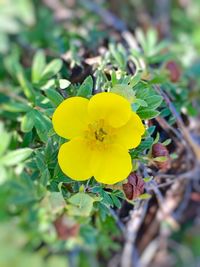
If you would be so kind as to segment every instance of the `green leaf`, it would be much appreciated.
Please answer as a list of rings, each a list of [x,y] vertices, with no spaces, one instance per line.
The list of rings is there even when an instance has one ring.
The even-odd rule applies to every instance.
[[[139,29],[136,29],[135,35],[136,33],[136,38],[142,47],[145,53],[146,52],[147,52],[148,49],[147,46],[146,36],[145,36],[143,31],[142,30],[138,28]]]
[[[19,149],[14,151],[8,152],[4,157],[0,159],[0,164],[4,165],[5,166],[13,166],[18,164],[22,162],[30,156],[32,152],[32,149],[28,148],[22,148],[24,149]]]
[[[88,98],[92,95],[93,85],[93,81],[92,76],[88,76],[83,82],[79,88],[77,92],[77,96],[80,96]]]
[[[54,214],[59,212],[63,210],[65,208],[66,204],[66,203],[61,192],[54,192],[50,194],[49,199],[50,204],[52,209],[52,211]]]
[[[163,99],[162,97],[158,95],[153,95],[155,96],[151,96],[145,99],[146,103],[148,104],[148,108],[151,109],[155,109],[160,106],[161,102],[162,104]]]
[[[176,153],[171,153],[170,156],[171,159],[177,159],[178,158],[178,154]]]
[[[58,73],[62,67],[62,60],[60,59],[55,59],[51,61],[45,68],[41,76],[42,77],[40,78],[45,80],[50,78]]]
[[[149,176],[151,177],[147,177],[143,178],[144,182],[146,182],[146,183],[151,181],[153,178],[153,176]]]
[[[150,137],[141,142],[141,144],[135,149],[130,152],[131,156],[133,159],[139,155],[137,154],[144,152],[146,150],[151,148],[154,140],[152,137]]]
[[[28,105],[24,103],[19,103],[17,102],[11,101],[8,103],[6,103],[2,105],[2,109],[6,111],[15,113],[22,112],[27,112],[31,110],[31,107]]]
[[[143,110],[138,110],[137,113],[140,117],[140,118],[144,120],[147,119],[151,119],[157,117],[160,113],[160,112],[155,110],[149,109],[141,109]]]
[[[157,131],[156,136],[153,143],[155,144],[158,143],[158,142],[160,138],[160,133],[158,132]]]
[[[151,136],[154,132],[156,128],[156,126],[152,126],[147,129],[149,135]]]
[[[146,100],[146,98],[151,97],[149,96],[155,95],[155,94],[154,90],[153,92],[150,92],[150,90],[147,86],[146,84],[140,82],[135,88],[136,90],[136,98]]]
[[[109,50],[112,56],[115,60],[119,67],[124,70],[126,66],[126,52],[123,46],[122,45],[118,45],[116,48],[116,45],[112,44],[109,45]]]
[[[141,194],[139,197],[139,199],[144,199],[142,200],[148,199],[152,197],[153,196],[147,193],[143,193],[145,194]]]
[[[147,33],[146,40],[148,48],[148,54],[152,54],[156,45],[158,38],[157,31],[155,29],[151,28],[147,31]]]
[[[1,17],[0,17],[2,24],[1,22],[0,28],[0,32],[12,34],[15,34],[19,32],[20,30],[20,22],[16,20],[12,17],[7,15],[5,15],[2,13],[1,12]]]
[[[133,90],[130,85],[122,84],[118,84],[116,85],[112,88],[109,90],[112,92],[122,96],[125,98],[131,103],[135,102],[135,94]]]
[[[70,215],[75,216],[79,216],[88,217],[90,214],[92,210],[93,206],[94,199],[90,196],[89,195],[82,192],[79,192],[68,199],[68,202],[73,205],[68,205],[67,208]]]
[[[24,0],[21,0],[17,2],[17,6],[14,7],[17,9],[18,14],[20,18],[20,21],[24,21],[22,22],[29,26],[34,26],[36,18],[35,17],[35,13],[34,6],[33,2]]]
[[[68,80],[66,79],[59,79],[59,87],[62,89],[66,89],[64,88],[70,87],[68,86],[72,83]]]
[[[21,127],[22,132],[30,132],[34,126],[34,113],[35,112],[31,111],[29,112],[22,118]]]
[[[41,141],[46,142],[47,142],[48,138],[48,134],[50,131],[52,127],[52,125],[50,119],[44,115],[39,111],[38,110],[34,110],[34,117],[35,127],[39,137],[40,137]]]
[[[117,208],[120,208],[121,207],[121,203],[119,199],[113,194],[111,194],[111,197],[114,204]]]
[[[54,104],[53,105],[57,107],[64,99],[55,89],[50,89],[52,88],[48,89],[45,91],[45,93],[50,101]]]
[[[38,201],[41,197],[43,197],[45,192],[44,187],[42,187],[37,183],[35,183],[31,180],[30,175],[23,173],[21,177],[20,175],[17,179],[11,181],[11,189],[13,192],[13,193],[11,197],[11,201],[16,205],[23,205],[34,201]]]
[[[139,98],[135,99],[135,102],[133,102],[139,104],[139,106],[146,107],[148,106],[147,102],[141,99],[137,99]]]
[[[38,151],[36,151],[35,154],[35,159],[34,157],[36,165],[39,171],[40,170],[43,174],[43,172],[46,168],[46,164],[45,159],[43,153],[42,153]]]
[[[4,166],[0,165],[0,174],[1,172],[0,179],[0,185],[2,185],[8,178],[8,176],[6,168]]]
[[[42,74],[43,71],[45,67],[46,59],[45,55],[43,51],[38,51],[35,55],[33,59],[32,68],[32,82],[35,83],[40,81]]]
[[[5,130],[2,122],[0,122],[0,132],[1,140],[3,140],[3,142],[0,142],[0,156],[4,154],[4,153],[8,147],[10,143],[11,137],[11,135],[10,134],[5,131],[7,130]]]
[[[170,139],[166,139],[163,143],[162,141],[163,146],[168,146],[172,141],[172,139],[168,138]]]
[[[9,38],[7,34],[2,32],[0,32],[0,53],[5,54],[7,53],[10,48]]]
[[[34,102],[35,98],[35,93],[33,88],[31,84],[26,78],[24,74],[22,67],[21,70],[16,73],[17,78],[20,85],[23,90],[26,97],[30,100]]]
[[[109,193],[103,190],[102,189],[101,193],[100,193],[103,198],[104,205],[105,204],[107,204],[109,206],[113,206],[113,203],[112,198],[111,198]]]
[[[132,77],[129,84],[132,88],[136,85],[138,84],[141,79],[141,75],[142,74],[138,73]]]
[[[161,157],[156,157],[152,159],[155,161],[160,162],[164,162],[168,160],[168,158],[164,156],[159,156]]]
[[[112,86],[116,85],[118,82],[117,76],[115,71],[113,71],[112,70],[111,75]]]

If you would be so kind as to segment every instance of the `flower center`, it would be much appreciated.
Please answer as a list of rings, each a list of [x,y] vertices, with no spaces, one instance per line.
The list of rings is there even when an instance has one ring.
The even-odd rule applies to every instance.
[[[106,137],[107,133],[103,128],[101,128],[95,131],[95,136],[96,140],[101,141],[99,142],[103,142],[105,137]]]
[[[104,149],[108,147],[111,143],[112,145],[115,134],[115,129],[106,124],[104,120],[100,120],[98,121],[97,121],[88,125],[88,129],[85,132],[85,136],[87,143],[91,148],[92,149]]]

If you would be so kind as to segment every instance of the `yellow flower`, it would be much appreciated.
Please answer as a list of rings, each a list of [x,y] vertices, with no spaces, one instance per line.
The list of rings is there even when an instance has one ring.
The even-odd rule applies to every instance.
[[[108,184],[114,184],[127,178],[132,168],[131,157],[128,150],[136,147],[140,144],[142,136],[144,132],[144,127],[141,120],[137,114],[131,111],[131,104],[124,98],[116,94],[104,92],[95,95],[89,100],[82,97],[72,97],[65,100],[58,106],[53,115],[52,121],[56,133],[61,136],[70,140],[62,145],[59,150],[58,159],[59,164],[63,172],[72,179],[79,181],[88,179],[93,176],[98,182]]]

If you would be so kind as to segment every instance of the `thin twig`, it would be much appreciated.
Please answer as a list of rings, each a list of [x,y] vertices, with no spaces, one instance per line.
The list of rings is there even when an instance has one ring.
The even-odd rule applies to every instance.
[[[158,179],[162,179],[163,178],[173,180],[184,180],[184,179],[188,180],[192,180],[199,179],[200,167],[200,165],[197,163],[196,163],[192,170],[189,171],[184,173],[171,175],[172,174],[159,174],[154,178]]]
[[[190,199],[192,188],[191,183],[188,183],[188,186],[186,187],[182,202],[181,203],[176,211],[173,216],[175,220],[176,219],[178,222],[181,218],[183,213],[187,207],[188,205],[188,203]]]
[[[200,148],[197,143],[193,140],[187,128],[186,128],[180,115],[177,111],[173,104],[170,100],[168,96],[165,93],[160,87],[156,85],[155,88],[156,91],[162,96],[169,108],[172,113],[176,119],[176,121],[185,139],[191,148],[193,152],[196,157],[197,160],[200,161]]]
[[[183,139],[181,133],[176,129],[169,124],[167,122],[165,119],[159,116],[160,117],[156,117],[155,119],[164,130],[169,133],[170,131],[181,140]]]
[[[136,208],[132,211],[131,217],[128,223],[126,233],[125,239],[126,239],[124,247],[122,254],[121,263],[121,267],[131,267],[133,266],[132,257],[135,250],[135,246],[134,246],[138,232],[139,229],[143,221],[147,211],[149,200],[145,200],[138,203],[138,207],[134,207]]]

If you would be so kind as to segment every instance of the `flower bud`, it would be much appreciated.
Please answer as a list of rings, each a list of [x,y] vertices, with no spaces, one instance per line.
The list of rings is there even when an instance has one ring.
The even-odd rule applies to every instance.
[[[154,162],[157,168],[162,170],[166,170],[170,168],[170,160],[169,153],[167,149],[164,145],[160,143],[157,143],[152,146],[152,157],[155,158]],[[163,161],[158,159],[156,161],[156,158],[160,158],[164,157],[167,159]]]
[[[128,180],[128,182],[124,184],[123,185],[123,190],[127,198],[127,199],[132,200],[140,196],[144,191],[144,187],[145,183],[141,177],[139,176],[134,172],[133,172],[129,175]]]
[[[167,69],[169,73],[169,77],[172,82],[178,82],[180,78],[181,74],[180,66],[174,61],[170,60],[172,61],[168,61],[165,66],[166,70]]]

